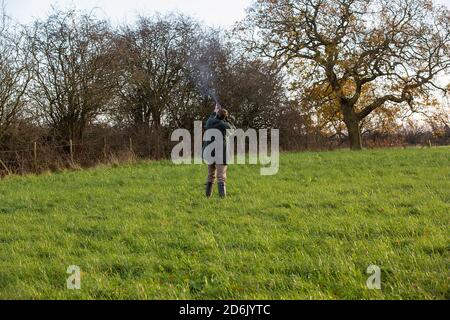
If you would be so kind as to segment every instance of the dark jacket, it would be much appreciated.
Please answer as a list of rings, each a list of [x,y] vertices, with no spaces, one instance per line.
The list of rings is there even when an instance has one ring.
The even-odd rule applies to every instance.
[[[228,164],[226,163],[227,147],[227,130],[235,129],[233,125],[227,121],[218,119],[216,113],[213,113],[209,118],[206,123],[205,127],[205,131],[209,130],[210,129],[215,129],[219,130],[222,134],[223,138],[223,164]],[[214,141],[214,137],[209,141],[205,141],[203,145],[203,150],[210,144]],[[212,156],[215,156],[215,153],[213,151]]]

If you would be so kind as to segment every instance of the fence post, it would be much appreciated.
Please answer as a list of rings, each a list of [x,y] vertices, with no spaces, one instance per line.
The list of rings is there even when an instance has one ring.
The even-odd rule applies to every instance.
[[[73,142],[71,138],[69,142],[70,144],[70,156],[72,164],[74,164],[73,148]]]
[[[37,167],[37,142],[34,142],[33,147],[33,152],[34,160],[35,170]]]
[[[129,148],[131,153],[133,153],[133,142],[131,136],[129,139]]]
[[[105,148],[107,148],[106,143],[106,137],[103,137],[103,151],[102,149],[103,153],[103,158],[106,158],[106,153],[107,149]]]

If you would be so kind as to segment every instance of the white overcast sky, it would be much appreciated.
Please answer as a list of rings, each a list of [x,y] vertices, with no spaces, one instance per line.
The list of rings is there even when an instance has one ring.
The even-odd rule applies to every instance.
[[[105,16],[110,19],[112,23],[131,22],[139,14],[151,14],[157,12],[165,13],[175,11],[191,15],[211,26],[222,27],[230,27],[237,21],[245,17],[245,9],[251,4],[252,0],[0,0],[5,2],[8,14],[15,20],[24,23],[28,23],[34,19],[43,17],[50,11],[52,6],[56,6],[60,8],[75,7],[81,9],[90,11],[94,8],[98,8],[97,14]],[[450,7],[450,0],[435,0],[439,3],[444,4]]]
[[[157,12],[164,13],[174,11],[191,15],[211,26],[222,27],[228,27],[233,25],[237,21],[242,19],[245,15],[245,10],[250,4],[252,0],[142,0],[3,0],[6,5],[6,11],[13,19],[22,23],[27,23],[38,17],[43,17],[50,11],[52,6],[57,6],[58,8],[75,7],[79,9],[88,10],[95,8],[99,8],[97,12],[99,16],[107,16],[113,23],[128,22],[132,22],[135,17],[140,14],[151,14]]]

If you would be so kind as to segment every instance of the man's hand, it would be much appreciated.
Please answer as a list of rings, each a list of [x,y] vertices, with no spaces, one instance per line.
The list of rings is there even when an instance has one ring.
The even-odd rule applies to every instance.
[[[221,108],[219,104],[216,104],[214,112],[217,113],[218,113],[218,112],[220,109]]]

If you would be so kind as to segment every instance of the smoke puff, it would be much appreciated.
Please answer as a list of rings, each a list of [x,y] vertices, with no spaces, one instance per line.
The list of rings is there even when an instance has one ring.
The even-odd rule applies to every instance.
[[[191,79],[196,85],[205,99],[206,98],[209,97],[213,99],[216,104],[219,104],[219,101],[217,93],[214,87],[215,80],[215,76],[210,67],[208,62],[193,59],[189,59],[189,66],[191,73]]]

